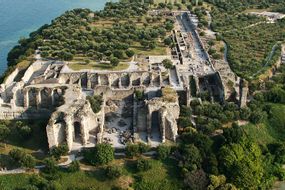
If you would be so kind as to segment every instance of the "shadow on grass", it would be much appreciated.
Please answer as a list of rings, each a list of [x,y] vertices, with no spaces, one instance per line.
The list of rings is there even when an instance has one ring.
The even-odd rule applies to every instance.
[[[108,179],[106,176],[104,168],[99,168],[93,171],[85,171],[86,175],[89,177],[95,178],[97,180],[101,182],[107,181]]]
[[[48,146],[46,132],[46,126],[48,121],[46,120],[28,120],[26,121],[22,121],[23,125],[24,126],[28,126],[32,129],[32,133],[31,136],[27,137],[22,137],[19,131],[19,127],[17,127],[16,121],[11,121],[8,125],[9,129],[10,127],[11,132],[6,141],[6,145],[11,145],[16,147],[28,149],[33,151],[37,151],[40,149],[45,152],[48,150]]]
[[[180,174],[180,169],[178,165],[178,161],[175,160],[171,158],[168,158],[162,161],[162,162],[167,171],[167,175],[172,179],[176,179],[178,180],[182,179],[181,175]]]
[[[124,166],[127,172],[132,174],[136,174],[138,172],[136,166],[136,160],[131,160],[127,159],[129,160],[125,160],[125,162]]]
[[[4,167],[8,169],[8,170],[15,169],[19,167],[19,165],[14,162],[10,157],[10,156],[4,154],[0,154],[0,168]]]

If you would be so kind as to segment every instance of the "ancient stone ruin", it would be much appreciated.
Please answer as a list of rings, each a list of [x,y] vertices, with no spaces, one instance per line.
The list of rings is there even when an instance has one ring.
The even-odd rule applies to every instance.
[[[95,70],[84,70],[74,71],[69,68],[69,63],[38,58],[23,74],[17,69],[1,84],[0,113],[0,119],[32,119],[45,118],[49,119],[46,129],[49,147],[57,146],[62,143],[67,143],[70,150],[78,150],[84,147],[94,146],[96,143],[107,142],[118,148],[124,147],[129,142],[143,142],[154,146],[167,141],[175,141],[178,134],[177,120],[180,113],[180,105],[189,105],[194,96],[202,92],[208,92],[213,101],[224,101],[224,87],[219,73],[215,69],[196,30],[196,23],[192,21],[193,17],[189,12],[177,12],[172,15],[176,19],[175,28],[172,37],[175,44],[169,55],[153,56],[146,56],[141,59],[149,65],[145,68],[139,67],[140,61],[133,61],[129,63],[129,68],[121,71]],[[94,113],[89,102],[85,97],[99,95],[103,99],[100,112]],[[174,68],[166,69],[161,62],[165,59],[171,59]]]

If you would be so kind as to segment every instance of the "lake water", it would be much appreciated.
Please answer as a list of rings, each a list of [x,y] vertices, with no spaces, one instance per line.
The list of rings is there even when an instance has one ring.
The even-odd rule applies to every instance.
[[[18,40],[22,37],[27,37],[29,33],[35,30],[41,26],[45,24],[49,24],[51,20],[55,18],[63,13],[67,10],[75,8],[88,8],[94,10],[104,9],[103,8],[106,2],[111,0],[0,0],[0,75],[4,72],[7,67],[7,60],[6,62],[7,55],[11,48],[16,45]]]

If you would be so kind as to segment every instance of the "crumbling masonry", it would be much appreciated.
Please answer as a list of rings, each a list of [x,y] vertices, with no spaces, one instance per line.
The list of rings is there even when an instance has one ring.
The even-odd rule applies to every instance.
[[[218,72],[216,72],[193,24],[188,12],[175,12],[174,17],[176,21],[176,27],[173,33],[173,39],[175,46],[171,51],[171,55],[153,56],[147,56],[143,59],[149,64],[147,69],[138,68],[139,62],[130,62],[130,68],[120,71],[84,70],[74,71],[69,68],[69,63],[55,61],[43,60],[36,55],[36,60],[23,74],[17,69],[11,74],[1,86],[0,113],[0,119],[27,119],[48,118],[49,120],[46,130],[50,148],[66,142],[70,150],[78,150],[83,147],[93,146],[97,143],[106,142],[110,143],[115,147],[122,147],[128,142],[144,142],[154,146],[163,142],[176,140],[178,129],[177,122],[180,112],[180,104],[189,105],[193,95],[202,92],[209,92],[213,100],[224,101],[224,89]],[[94,113],[86,97],[100,94],[104,98],[99,113]],[[173,69],[165,69],[161,63],[166,58],[171,59],[174,64]],[[163,89],[172,89],[171,100],[167,100],[162,93]],[[142,92],[142,97],[136,97],[137,91]],[[195,93],[193,87],[189,84],[195,85]]]

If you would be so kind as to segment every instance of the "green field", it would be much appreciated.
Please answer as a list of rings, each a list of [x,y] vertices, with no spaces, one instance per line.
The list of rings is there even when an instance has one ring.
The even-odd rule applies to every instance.
[[[243,128],[246,133],[248,137],[261,144],[266,144],[271,143],[276,141],[284,141],[285,139],[285,125],[284,127],[285,121],[285,116],[284,118],[285,112],[285,105],[277,104],[272,104],[272,117],[267,121],[263,123],[257,125],[251,124],[245,125]]]
[[[122,63],[122,62],[117,66],[115,66],[115,67],[109,64],[105,63],[94,63],[84,64],[76,63],[72,63],[68,65],[71,69],[76,71],[81,70],[87,69],[100,70],[117,71],[128,69],[129,65],[128,63]]]
[[[180,186],[181,182],[178,176],[178,167],[175,167],[175,164],[173,160],[169,160],[164,163],[160,161],[151,159],[151,163],[152,167],[150,170],[143,172],[137,172],[134,164],[136,160],[116,160],[111,164],[116,165],[121,165],[123,168],[123,176],[116,179],[108,179],[105,175],[104,171],[102,167],[94,168],[90,171],[82,171],[71,173],[64,171],[59,171],[59,177],[52,182],[58,189],[62,189],[66,190],[70,188],[83,189],[110,190],[115,187],[121,187],[125,189],[130,185],[139,190],[152,189],[176,190],[181,188]],[[13,190],[18,188],[27,186],[29,184],[30,174],[25,175],[21,174],[17,174],[11,175],[0,176],[0,190]]]

